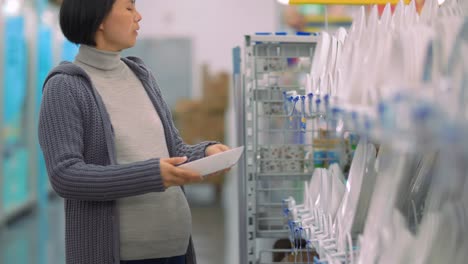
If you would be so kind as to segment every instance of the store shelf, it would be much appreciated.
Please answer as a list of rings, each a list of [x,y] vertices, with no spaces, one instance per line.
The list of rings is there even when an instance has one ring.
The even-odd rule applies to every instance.
[[[241,117],[245,117],[242,121],[243,132],[242,144],[248,146],[245,156],[245,165],[239,183],[240,197],[244,198],[240,207],[240,251],[241,263],[251,264],[258,263],[258,253],[265,247],[257,243],[259,238],[288,238],[288,231],[283,214],[283,200],[287,197],[293,197],[298,201],[302,200],[304,188],[303,182],[310,177],[310,173],[304,173],[306,169],[304,165],[304,145],[292,144],[284,144],[291,141],[286,139],[278,140],[266,135],[291,133],[295,131],[299,133],[298,129],[285,130],[283,124],[288,118],[283,112],[283,92],[289,90],[300,90],[300,86],[295,83],[284,81],[292,76],[302,76],[310,72],[310,63],[319,40],[316,34],[305,36],[264,34],[264,35],[246,36],[243,84],[241,89],[244,93]],[[271,148],[274,144],[285,149],[285,154],[297,156],[277,160],[271,153]],[[293,57],[296,61],[289,61]]]
[[[311,175],[311,173],[258,173],[257,176],[259,179],[264,178],[271,178],[280,177],[299,178],[310,179]]]
[[[314,35],[306,36],[288,35],[290,36],[277,36],[273,35],[269,36],[257,35],[250,35],[252,36],[247,36],[249,42],[259,42],[280,43],[307,43],[316,42],[318,41],[318,37]]]
[[[1,217],[0,218],[0,228],[18,219],[32,211],[35,207],[37,203],[37,199],[29,199],[28,201],[21,205],[15,208],[10,210]]]
[[[278,59],[282,59],[283,65],[276,65],[277,68],[273,68],[264,70],[263,72],[267,72],[282,71],[286,70],[288,67],[286,59],[288,58],[311,57],[313,56],[315,49],[315,44],[311,47],[310,43],[292,43],[286,46],[279,45],[272,45],[271,43],[275,41],[272,41],[264,43],[263,42],[257,43],[254,48],[254,55],[258,57],[256,62],[261,63],[264,58],[265,62],[272,61],[276,62]]]
[[[271,230],[261,231],[257,231],[257,237],[260,238],[279,238],[277,239],[284,238],[288,238],[289,232],[288,228],[283,230]]]
[[[38,205],[38,200],[35,198],[31,198],[21,205],[15,208],[10,210],[0,217],[0,229],[6,225],[7,225],[14,222],[24,216],[28,214],[36,209]],[[48,199],[51,199],[55,197],[58,197],[54,190],[50,187],[47,194]]]

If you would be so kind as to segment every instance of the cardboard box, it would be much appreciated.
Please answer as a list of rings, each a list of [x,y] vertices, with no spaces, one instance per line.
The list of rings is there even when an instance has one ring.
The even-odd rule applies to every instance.
[[[202,68],[202,77],[203,97],[202,101],[209,107],[213,110],[223,112],[227,109],[229,98],[230,76],[227,72],[221,72],[217,74],[211,74],[208,66],[204,65]]]
[[[217,141],[223,143],[225,138],[225,112],[228,106],[230,79],[230,75],[226,73],[222,72],[214,75],[210,73],[208,66],[204,65],[202,71],[203,98],[200,100],[182,100],[178,101],[173,112],[176,126],[179,130],[181,136],[186,144],[196,144],[202,141]],[[212,183],[216,186],[218,195],[221,193],[221,187],[224,181],[224,174],[216,177],[208,177],[204,182]]]
[[[174,118],[175,124],[180,134],[184,141],[188,144],[194,144],[198,143],[204,139],[201,136],[201,126],[200,122],[201,118],[201,101],[186,100],[182,100],[177,103],[174,112]]]
[[[225,138],[225,112],[218,109],[214,109],[209,106],[202,104],[200,111],[200,134],[203,140],[213,141],[217,141],[223,143]],[[213,177],[208,177],[205,181],[213,184],[217,186],[221,186],[224,182],[224,175]],[[218,188],[216,193],[220,193],[221,190]]]
[[[224,142],[225,134],[225,113],[223,112],[213,111],[213,109],[207,108],[203,105],[200,111],[201,122],[200,120],[201,128],[201,134],[205,140]]]
[[[204,103],[200,101],[182,100],[176,104],[176,108],[174,111],[174,119],[177,127],[183,139],[189,144],[193,144],[206,140],[224,142],[225,126],[225,112],[210,108]]]

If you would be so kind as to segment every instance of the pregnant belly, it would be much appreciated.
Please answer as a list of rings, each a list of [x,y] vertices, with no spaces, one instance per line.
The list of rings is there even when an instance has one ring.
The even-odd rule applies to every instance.
[[[171,187],[164,192],[158,193],[151,193],[143,195],[119,200],[118,203],[120,219],[120,237],[122,242],[141,241],[162,241],[179,240],[188,242],[191,232],[192,221],[190,209],[184,194],[180,187]]]

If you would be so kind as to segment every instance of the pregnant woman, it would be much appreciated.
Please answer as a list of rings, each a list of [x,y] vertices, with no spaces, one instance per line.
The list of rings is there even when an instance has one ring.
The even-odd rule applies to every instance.
[[[183,142],[174,126],[170,112],[162,97],[160,89],[153,75],[140,58],[131,57],[125,58],[120,57],[121,51],[135,45],[142,17],[136,8],[134,0],[64,0],[60,12],[60,26],[66,38],[81,47],[73,63],[65,62],[52,70],[44,83],[38,130],[40,144],[45,157],[50,182],[55,191],[65,199],[65,212],[66,264],[79,264],[163,263],[170,264],[196,263],[191,236],[191,213],[182,188],[184,184],[201,181],[201,176],[195,172],[177,167],[181,163],[198,159],[228,150],[227,146],[214,142],[205,142],[195,145],[188,145]]]

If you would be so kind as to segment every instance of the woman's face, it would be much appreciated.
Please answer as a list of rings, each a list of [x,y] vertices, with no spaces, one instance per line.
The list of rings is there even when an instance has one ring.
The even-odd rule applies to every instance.
[[[115,0],[113,5],[111,11],[100,26],[96,35],[96,40],[97,48],[99,49],[111,51],[119,51],[135,46],[137,36],[138,35],[137,31],[140,28],[138,23],[142,18],[140,14],[136,9],[135,4],[135,0]]]

